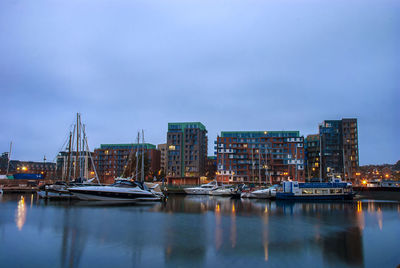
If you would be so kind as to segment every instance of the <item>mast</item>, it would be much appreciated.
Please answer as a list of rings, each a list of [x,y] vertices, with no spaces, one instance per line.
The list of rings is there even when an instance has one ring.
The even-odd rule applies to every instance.
[[[77,113],[76,133],[76,148],[75,165],[75,178],[76,180],[79,176],[79,145],[80,137],[79,133],[80,129],[79,113]]]
[[[145,154],[144,149],[144,130],[142,130],[142,157],[141,161],[142,159],[141,164],[141,182],[144,182],[144,152]]]
[[[297,151],[298,145],[296,141],[295,145],[296,145],[295,155],[296,153],[295,158],[295,180],[298,181],[297,174]]]
[[[268,148],[266,143],[265,155],[265,159],[264,164],[265,162],[265,181],[267,185],[268,170],[267,156],[267,152]]]
[[[67,160],[67,170],[65,178],[66,181],[69,182],[70,173],[71,153],[71,147],[72,137],[72,133],[70,130],[69,139],[68,151]]]
[[[91,163],[95,174],[96,179],[99,185],[100,185],[100,183],[96,169],[94,161],[92,155],[91,157],[90,149],[88,143],[86,134],[85,129],[84,127],[83,129],[83,137],[85,141],[86,147],[88,154],[89,158],[91,159]]]
[[[7,165],[6,176],[8,176],[9,169],[11,156],[12,148],[12,140],[10,143],[10,148],[8,156],[8,161]]]
[[[322,182],[322,136],[320,132],[319,137],[320,149],[320,153],[319,157],[320,163],[319,168],[320,178],[320,182]]]
[[[259,183],[261,186],[261,171],[260,167],[261,169],[260,163],[261,159],[260,148],[258,150],[258,159],[259,157],[258,170]]]
[[[253,148],[251,144],[251,170],[252,168],[251,173],[253,183],[254,181],[254,167],[253,152]]]
[[[137,178],[138,176],[138,169],[139,155],[139,151],[140,147],[139,149],[140,137],[140,133],[138,130],[137,141],[136,157],[136,164],[135,171],[135,176],[134,174],[135,180],[139,179]]]

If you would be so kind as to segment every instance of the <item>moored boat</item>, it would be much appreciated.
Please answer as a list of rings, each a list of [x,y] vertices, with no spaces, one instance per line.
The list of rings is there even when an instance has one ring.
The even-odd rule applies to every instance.
[[[275,198],[276,194],[276,188],[274,187],[270,187],[268,188],[255,190],[251,192],[245,192],[241,194],[241,198],[249,198],[266,199],[270,199]]]
[[[229,187],[223,186],[222,187],[212,190],[211,190],[209,194],[215,196],[231,196],[233,191],[233,188]]]
[[[343,182],[311,183],[300,183],[296,181],[287,181],[283,183],[283,187],[282,191],[276,192],[276,199],[279,200],[352,200],[355,194],[352,189],[351,185],[347,183]]]
[[[217,181],[213,181],[207,184],[203,184],[198,187],[194,187],[186,188],[184,190],[186,194],[201,195],[209,195],[211,190],[212,191],[215,190],[219,188]]]
[[[137,202],[152,201],[162,201],[164,197],[162,193],[158,192],[148,188],[145,183],[140,182],[136,181],[122,180],[118,180],[113,184],[105,186],[92,186],[72,187],[67,189],[78,198],[82,200],[107,201]]]

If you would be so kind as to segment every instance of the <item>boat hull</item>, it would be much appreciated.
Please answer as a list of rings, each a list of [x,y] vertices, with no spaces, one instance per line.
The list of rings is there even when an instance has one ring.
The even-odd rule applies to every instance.
[[[355,194],[353,193],[346,194],[340,195],[308,195],[310,196],[302,195],[295,195],[292,193],[277,193],[275,198],[277,199],[275,200],[299,200],[297,201],[304,200],[327,200],[325,201],[334,200],[351,200],[353,199]]]
[[[160,201],[162,200],[161,196],[150,194],[145,194],[128,192],[124,193],[118,192],[100,191],[80,190],[71,188],[70,191],[73,195],[82,200],[105,201],[112,201],[112,200],[116,201],[133,202]]]
[[[42,191],[37,191],[37,193],[40,198],[47,199],[71,199],[75,198],[72,193],[71,193],[67,191],[52,191],[40,190]]]
[[[210,190],[198,189],[184,189],[184,190],[186,194],[197,195],[208,195],[210,194]]]

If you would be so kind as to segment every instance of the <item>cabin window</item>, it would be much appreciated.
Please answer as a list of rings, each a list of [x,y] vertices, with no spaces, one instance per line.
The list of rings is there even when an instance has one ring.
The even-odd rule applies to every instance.
[[[342,189],[330,189],[330,193],[333,194],[338,194],[342,193]]]
[[[302,194],[313,194],[313,193],[312,189],[303,189],[302,192]]]
[[[322,194],[328,194],[328,190],[326,189],[315,189],[315,194],[321,195]]]

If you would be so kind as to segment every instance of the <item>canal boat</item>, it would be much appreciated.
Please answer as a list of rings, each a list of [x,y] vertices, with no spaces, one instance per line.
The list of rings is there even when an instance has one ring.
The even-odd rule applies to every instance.
[[[164,196],[161,192],[157,192],[152,189],[148,188],[145,183],[140,182],[136,181],[122,180],[118,180],[113,184],[105,186],[92,186],[72,187],[68,189],[73,195],[82,200],[105,201],[112,201],[135,202],[158,201],[163,201]]]
[[[212,191],[215,190],[219,188],[218,184],[216,180],[213,181],[207,184],[203,184],[198,187],[194,187],[186,188],[184,190],[186,194],[199,195],[209,195],[211,190]]]
[[[283,186],[281,191],[276,192],[276,199],[279,200],[352,200],[355,194],[352,189],[351,185],[345,182],[341,182],[337,180],[333,181],[324,183],[302,183],[295,181],[288,181],[282,182]]]

